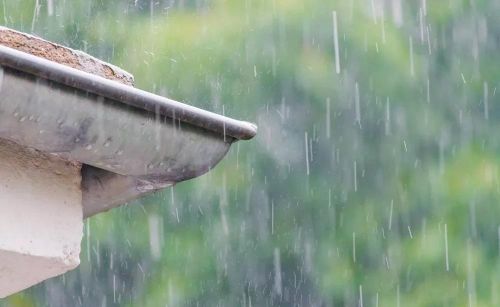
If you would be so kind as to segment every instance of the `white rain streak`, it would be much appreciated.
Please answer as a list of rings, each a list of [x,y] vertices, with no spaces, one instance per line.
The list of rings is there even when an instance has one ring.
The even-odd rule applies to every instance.
[[[40,13],[41,5],[39,0],[36,0],[35,4],[34,9],[32,20],[31,28],[31,32],[34,32],[36,22]]]
[[[385,135],[387,136],[391,134],[391,119],[390,104],[390,100],[391,99],[387,98],[386,102],[386,106],[385,126]]]
[[[428,77],[427,79],[426,94],[427,103],[430,103],[430,81]]]
[[[489,114],[488,97],[489,95],[488,84],[489,83],[485,82],[483,84],[483,99],[484,113],[484,117],[487,121],[489,118]]]
[[[88,218],[85,222],[86,240],[86,248],[87,260],[90,264],[91,259],[90,258],[90,236],[91,232],[90,227],[90,222]]]
[[[47,10],[48,16],[52,16],[54,13],[54,0],[47,0]]]
[[[219,204],[220,209],[221,221],[224,233],[227,236],[225,237],[229,236],[229,226],[226,214],[225,209],[228,205],[227,190],[227,186],[226,177],[224,173],[223,175],[223,183]]]
[[[358,188],[357,175],[357,161],[354,161],[353,164],[353,180],[354,188],[354,192],[357,192]]]
[[[179,215],[178,210],[175,204],[175,199],[174,188],[172,188],[170,189],[171,193],[171,205],[174,210],[173,214],[175,215],[178,224],[179,222],[180,224],[180,219]]]
[[[449,271],[449,260],[448,243],[448,238],[447,225],[445,222],[444,227],[444,231],[445,249],[445,259],[446,271]]]
[[[500,226],[498,226],[498,231],[497,229],[498,237],[498,241],[499,255],[500,257]]]
[[[150,250],[153,260],[159,260],[161,256],[161,251],[163,239],[162,238],[162,221],[160,217],[156,214],[151,214],[148,216],[149,236]]]
[[[382,43],[384,44],[386,43],[386,39],[385,22],[385,11],[383,10],[381,10],[381,23],[382,39]]]
[[[356,236],[355,232],[353,232],[352,237],[352,258],[354,263],[356,263]]]
[[[274,202],[272,199],[271,204],[271,234],[274,234]]]
[[[223,123],[223,139],[225,143],[226,141],[226,125],[224,121]],[[222,108],[222,115],[225,116],[225,107],[223,103]]]
[[[310,173],[309,158],[309,153],[308,138],[308,134],[309,133],[305,132],[305,151],[306,169],[306,173],[309,177]]]
[[[116,276],[117,275],[113,274],[113,302],[116,303]]]
[[[428,52],[430,56],[432,53],[432,48],[431,43],[430,32],[431,30],[429,25],[426,26],[427,38]]]
[[[327,98],[326,101],[326,135],[327,139],[330,139],[331,133],[331,123],[330,98]]]
[[[373,22],[376,24],[378,23],[377,18],[377,14],[375,6],[375,2],[374,1],[376,0],[371,0],[371,9]]]
[[[410,225],[407,226],[410,238],[413,239],[413,236]]]
[[[425,40],[424,31],[424,15],[423,10],[421,7],[419,10],[419,21],[420,35],[421,43],[423,44]]]
[[[398,283],[397,288],[397,298],[396,296],[397,302],[397,307],[400,307],[401,306],[400,301],[400,287]]]
[[[401,27],[403,24],[403,16],[402,9],[401,0],[391,0],[391,2],[392,14],[394,23],[397,27]]]
[[[361,129],[361,120],[360,101],[360,97],[359,86],[357,82],[355,84],[355,120],[356,122],[359,126]]]
[[[314,161],[313,148],[313,141],[315,138],[314,133],[313,131],[313,136],[309,141],[309,154],[310,162],[313,162]]]
[[[362,307],[363,307],[363,292],[362,285],[359,285],[359,306]]]
[[[337,12],[333,10],[332,14],[333,22],[333,31],[334,45],[335,59],[335,63],[336,73],[340,75],[340,61],[339,46],[338,31]]]
[[[275,247],[274,252],[274,290],[277,295],[280,296],[282,295],[282,277],[281,268],[280,253],[280,249]]]
[[[391,230],[392,226],[393,209],[394,202],[395,201],[391,200],[390,208],[389,217],[388,227],[389,231]]]
[[[425,16],[427,15],[427,5],[426,0],[422,0],[422,9]]]

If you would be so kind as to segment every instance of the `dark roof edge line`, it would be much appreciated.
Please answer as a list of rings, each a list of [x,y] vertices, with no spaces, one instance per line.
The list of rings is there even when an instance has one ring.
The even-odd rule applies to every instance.
[[[0,65],[8,67],[68,86],[121,102],[125,104],[182,121],[201,128],[239,139],[244,140],[253,138],[257,132],[257,125],[248,122],[236,120],[173,100],[107,79],[23,52],[4,46],[0,44]]]

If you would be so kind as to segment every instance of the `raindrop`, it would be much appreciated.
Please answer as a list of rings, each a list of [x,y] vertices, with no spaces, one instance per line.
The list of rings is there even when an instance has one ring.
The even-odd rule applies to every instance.
[[[38,0],[35,1],[33,16],[32,18],[31,31],[32,32],[34,32],[35,24],[39,15],[41,7],[40,1]]]
[[[360,95],[358,83],[356,81],[355,86],[355,118],[356,122],[359,126],[361,129],[361,123],[360,104]]]
[[[427,35],[427,39],[428,53],[430,56],[432,53],[431,40],[430,35],[431,29],[430,31],[430,26],[428,26],[430,25],[426,26]]]
[[[330,98],[327,98],[326,101],[326,133],[327,139],[330,139],[331,124],[330,119],[331,121],[330,106]]]
[[[162,229],[161,220],[159,216],[155,214],[151,214],[148,216],[149,234],[150,251],[154,260],[159,260],[161,256]]]
[[[449,262],[448,245],[448,238],[447,225],[445,222],[444,226],[444,230],[445,248],[445,257],[446,271],[449,271]]]
[[[353,163],[353,176],[354,190],[356,193],[358,188],[357,175],[357,164],[356,159]]]
[[[397,302],[397,307],[398,307],[402,306],[400,304],[400,287],[398,283],[397,288],[397,298],[396,296]]]
[[[274,257],[273,255],[274,261],[273,260],[274,266],[274,290],[277,295],[280,296],[282,295],[282,285],[281,266],[280,253],[280,249],[275,247],[274,252]]]
[[[466,84],[467,83],[465,78],[462,72],[460,73],[461,77],[461,78],[463,82],[463,84]]]
[[[335,63],[336,73],[339,74],[340,72],[340,61],[339,48],[338,31],[337,16],[337,12],[333,10],[332,14],[333,20],[333,29],[334,43],[335,59]]]
[[[386,136],[390,135],[391,129],[391,118],[390,105],[390,101],[388,96],[387,98],[386,102],[386,106],[385,129],[385,134]]]
[[[362,307],[363,307],[363,294],[362,285],[359,285],[359,306]]]
[[[500,227],[499,225],[497,230],[498,236],[498,240],[499,254],[500,256]]]
[[[471,248],[471,244],[470,240],[467,240],[467,283],[468,301],[468,305],[469,307],[476,306],[476,293],[475,278],[475,274],[472,262],[473,262]]]
[[[353,232],[352,237],[352,258],[354,263],[356,263],[356,236],[355,232]]]
[[[392,10],[393,20],[396,26],[399,27],[403,25],[403,16],[402,9],[401,0],[391,0],[391,4]]]
[[[371,4],[372,18],[374,23],[377,24],[377,16],[376,11],[375,4],[374,0],[371,0]]]
[[[386,43],[386,39],[385,22],[385,12],[386,11],[382,10],[381,19],[381,23],[382,39],[382,43],[384,44]]]
[[[309,133],[305,132],[305,150],[306,168],[306,173],[309,177],[310,174],[309,161],[309,153],[308,138],[308,134]]]
[[[389,216],[388,229],[390,231],[392,227],[392,222],[393,212],[393,208],[394,202],[395,201],[391,200]]]
[[[272,199],[271,204],[271,234],[274,234],[274,202]]]
[[[489,83],[485,82],[483,84],[483,99],[484,113],[484,117],[487,121],[489,119],[489,115],[488,98],[488,84]]]
[[[52,16],[54,13],[54,5],[53,1],[55,0],[47,0],[47,10],[48,16]]]
[[[421,7],[419,10],[419,17],[420,35],[421,43],[423,44],[425,39],[424,34],[424,15],[423,10]]]

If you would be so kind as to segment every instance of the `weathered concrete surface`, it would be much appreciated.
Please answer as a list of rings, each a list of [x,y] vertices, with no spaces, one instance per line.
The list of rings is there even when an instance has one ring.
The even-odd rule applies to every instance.
[[[71,49],[35,36],[20,32],[4,27],[0,26],[0,44],[8,47],[34,55],[90,73],[112,80],[133,86],[134,82],[133,75],[115,66],[95,58],[83,52]]]
[[[81,167],[79,163],[65,161],[55,156],[24,147],[9,141],[0,139],[0,298],[13,294],[47,279],[64,273],[78,266],[83,227],[81,177]],[[134,82],[133,76],[124,70],[95,58],[83,52],[74,50],[37,37],[0,26],[0,44],[18,50],[131,86]]]
[[[61,274],[78,266],[79,260],[80,244],[83,232],[80,164],[64,161],[56,157],[25,148],[14,143],[0,139],[0,298],[22,290],[46,279]]]

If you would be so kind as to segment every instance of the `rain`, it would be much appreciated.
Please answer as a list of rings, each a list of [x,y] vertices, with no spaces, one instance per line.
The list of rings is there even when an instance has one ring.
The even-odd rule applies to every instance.
[[[13,70],[0,64],[0,119],[0,139],[5,127],[29,127],[38,133],[35,141],[45,148],[61,144],[43,142],[49,131],[36,125],[50,120],[63,140],[81,148],[78,154],[100,156],[94,168],[121,172],[131,166],[139,174],[161,170],[171,177],[137,178],[119,196],[120,205],[84,219],[78,267],[0,300],[0,307],[37,306],[500,306],[500,137],[499,71],[496,66],[500,44],[500,1],[309,0],[233,0],[39,0],[33,1],[1,0],[0,5],[1,25],[82,51],[133,74],[134,87],[183,104],[256,125],[258,134],[248,140],[232,135],[231,121],[224,121],[217,132],[207,123],[199,127],[186,120],[187,108],[167,113],[159,106],[142,109],[93,92],[83,94],[37,77],[12,82]],[[90,101],[88,122],[74,120],[72,105]],[[55,102],[57,111],[42,104],[49,85],[64,99]],[[39,114],[10,101],[16,88]],[[50,151],[64,157],[70,149],[65,147]],[[86,124],[94,139],[79,133]],[[131,199],[126,197],[131,190],[142,197]]]

